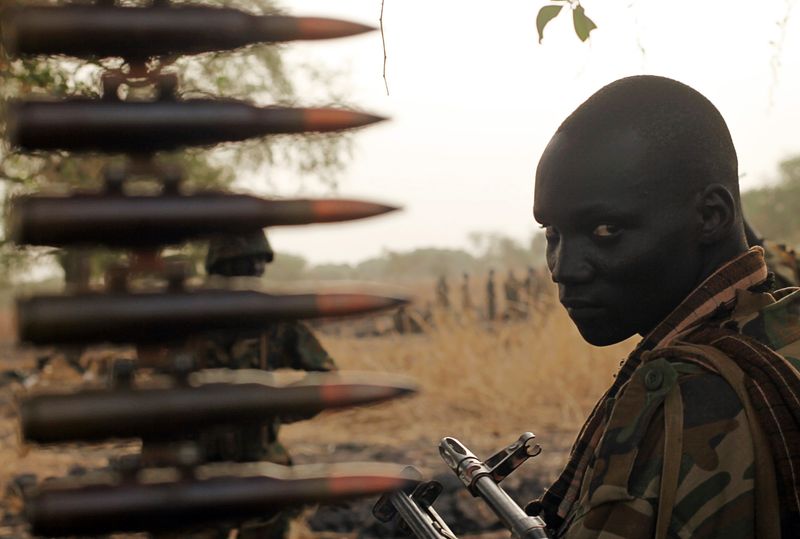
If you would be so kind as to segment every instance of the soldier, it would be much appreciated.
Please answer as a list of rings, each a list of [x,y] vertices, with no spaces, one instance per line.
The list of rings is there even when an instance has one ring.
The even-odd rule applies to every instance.
[[[436,287],[436,292],[437,302],[438,306],[444,309],[448,309],[450,307],[449,294],[449,288],[446,279],[447,278],[443,275],[438,279]]]
[[[788,248],[785,244],[765,239],[745,220],[745,229],[747,236],[748,244],[751,246],[759,245],[764,249],[766,262],[769,269],[773,274],[774,278],[774,288],[777,290],[783,288],[800,286],[800,268],[795,250]]]
[[[800,440],[799,325],[795,313],[800,305],[800,289],[769,293],[768,273],[761,247],[748,248],[741,213],[736,152],[723,117],[708,100],[690,87],[663,77],[639,76],[615,81],[592,96],[562,123],[541,157],[536,173],[534,215],[546,230],[548,267],[559,290],[559,298],[584,339],[596,346],[611,345],[638,333],[644,338],[624,362],[613,383],[583,427],[562,475],[528,511],[543,516],[555,537],[577,538],[754,537],[800,537]]]
[[[419,321],[419,313],[410,311],[405,304],[396,310],[392,318],[395,331],[400,334],[415,333],[422,333],[423,329]]]
[[[465,312],[470,312],[473,307],[471,299],[470,289],[469,282],[469,274],[465,272],[463,275],[461,287],[462,310]]]
[[[307,326],[301,322],[282,322],[273,324],[257,334],[220,333],[207,338],[207,346],[201,359],[204,367],[240,369],[244,368],[270,370],[285,368],[307,371],[330,371],[336,368],[333,360]],[[204,441],[210,460],[256,461],[265,460],[289,466],[293,461],[278,439],[280,422],[276,419],[265,425],[243,428],[236,431],[227,430],[210,432]],[[208,274],[226,277],[259,277],[263,275],[266,265],[273,260],[274,255],[265,234],[261,231],[249,235],[221,236],[210,241],[205,266]],[[290,520],[298,513],[290,512],[279,515],[264,526],[262,522],[250,529],[246,526],[242,529],[240,537],[260,537],[279,538],[285,536]]]
[[[496,301],[494,275],[494,270],[490,269],[488,276],[486,285],[487,299],[487,316],[488,320],[494,320],[496,315]]]
[[[84,292],[90,289],[91,267],[91,256],[84,248],[61,249],[56,256],[64,272],[64,291],[67,293]],[[85,348],[78,346],[62,347],[37,357],[36,362],[36,373],[40,373],[59,356],[76,372],[85,377],[91,375],[81,361]],[[37,375],[33,374],[31,380],[35,380]]]
[[[507,277],[503,284],[506,303],[506,318],[511,319],[518,318],[521,313],[519,303],[519,287],[520,285],[513,272],[510,268],[508,271]]]
[[[523,283],[523,287],[526,295],[526,303],[528,307],[529,312],[532,305],[537,302],[539,291],[539,284],[535,269],[531,266],[528,267],[526,278]]]

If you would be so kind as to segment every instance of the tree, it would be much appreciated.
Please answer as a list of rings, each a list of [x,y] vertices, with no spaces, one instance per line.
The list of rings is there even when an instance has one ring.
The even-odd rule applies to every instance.
[[[576,36],[582,41],[586,41],[589,38],[591,31],[597,28],[596,24],[587,16],[584,9],[579,0],[551,0],[550,4],[542,7],[538,12],[536,22],[539,39],[540,44],[544,36],[544,30],[547,25],[551,21],[562,12],[565,6],[572,12],[573,25]]]
[[[796,156],[780,163],[779,168],[780,177],[778,183],[747,191],[742,194],[742,202],[745,215],[750,223],[766,238],[777,240],[792,245],[800,245],[800,156]]]
[[[346,134],[277,137],[222,146],[209,150],[191,150],[159,157],[163,161],[178,164],[183,168],[188,189],[230,186],[238,176],[249,174],[268,176],[266,168],[277,165],[287,167],[299,174],[309,175],[332,187],[349,157],[350,140]],[[256,45],[238,51],[209,53],[175,59],[166,66],[178,73],[181,83],[179,89],[181,97],[227,97],[251,100],[258,104],[292,105],[299,101],[289,68],[284,64],[281,47]],[[11,59],[0,55],[0,97],[4,101],[19,97],[59,97],[82,96],[99,97],[101,92],[100,75],[105,70],[120,69],[120,59],[82,60],[59,58]],[[4,180],[2,194],[6,208],[10,198],[18,194],[42,191],[64,192],[74,189],[100,189],[102,169],[110,160],[101,156],[54,153],[30,155],[16,153],[4,142],[0,149],[0,179]],[[21,250],[3,240],[0,246],[0,280],[6,280],[32,263],[39,263],[52,251],[40,249]],[[225,5],[259,14],[266,14],[278,11],[273,0],[205,0],[206,5]],[[336,77],[304,68],[306,78],[317,79],[328,91],[328,99],[335,101],[335,87],[329,83]],[[6,141],[5,106],[0,111],[0,133]]]

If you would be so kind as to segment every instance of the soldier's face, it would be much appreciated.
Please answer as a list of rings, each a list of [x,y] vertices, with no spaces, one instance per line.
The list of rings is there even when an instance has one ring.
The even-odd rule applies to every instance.
[[[587,142],[559,133],[551,140],[540,161],[536,174],[534,216],[544,228],[547,241],[546,259],[554,282],[558,284],[560,300],[584,338],[592,344],[601,346],[616,343],[638,333],[644,335],[669,314],[696,285],[701,277],[701,265],[698,224],[693,193],[681,192],[679,180],[655,179],[644,141],[633,131],[618,131]]]

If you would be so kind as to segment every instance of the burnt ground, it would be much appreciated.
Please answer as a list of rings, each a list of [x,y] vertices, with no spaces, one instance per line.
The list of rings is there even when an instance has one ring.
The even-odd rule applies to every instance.
[[[414,435],[397,436],[391,431],[393,423],[382,420],[377,423],[352,415],[353,428],[358,431],[381,430],[380,443],[342,442],[341,436],[333,436],[332,417],[325,418],[318,422],[301,422],[301,430],[292,432],[287,427],[288,448],[296,464],[376,461],[415,465],[426,480],[434,479],[442,484],[445,490],[433,506],[460,538],[479,538],[509,537],[507,533],[483,502],[472,497],[440,459],[435,439],[416,439]],[[5,373],[0,381],[0,493],[6,492],[15,477],[28,474],[39,479],[75,474],[106,467],[109,457],[138,451],[137,442],[95,445],[70,445],[47,448],[27,447],[19,442],[15,398],[25,391],[24,374],[34,371],[36,357],[0,343],[0,371]],[[307,509],[298,524],[293,527],[292,539],[314,537],[319,539],[382,538],[397,536],[392,528],[377,521],[371,513],[375,498]],[[555,475],[565,459],[573,433],[549,430],[544,453],[522,466],[503,482],[504,489],[521,505],[541,494],[544,487]],[[0,538],[30,538],[20,512],[21,505],[16,497],[5,495],[0,506]],[[56,361],[37,377],[36,387],[81,385],[81,377],[61,361]],[[505,433],[492,440],[472,440],[473,434],[466,433],[462,439],[479,457],[485,458],[511,441]],[[414,425],[413,431],[427,432],[425,425]],[[464,410],[448,409],[450,414],[464,414]],[[143,535],[115,535],[117,539]],[[356,434],[351,439],[358,439],[364,434]]]
[[[433,506],[457,536],[508,537],[507,532],[485,503],[471,495],[456,476],[440,459],[436,447],[421,447],[364,446],[355,444],[340,444],[309,453],[304,452],[295,456],[295,462],[302,463],[333,461],[374,461],[400,463],[413,463],[424,470],[423,475],[425,480],[435,480],[443,486],[443,491]],[[320,506],[306,518],[308,526],[313,532],[335,532],[349,537],[366,538],[384,538],[400,536],[394,526],[383,524],[373,517],[371,513],[375,500],[357,500],[339,505]],[[502,486],[515,501],[522,505],[541,494],[547,482],[534,458],[524,464],[502,482]],[[557,451],[562,454],[569,448],[559,447]]]

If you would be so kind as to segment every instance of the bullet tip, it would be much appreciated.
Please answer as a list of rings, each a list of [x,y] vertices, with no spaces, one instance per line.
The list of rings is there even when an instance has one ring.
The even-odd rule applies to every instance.
[[[304,131],[312,131],[325,132],[363,127],[369,125],[386,120],[388,118],[382,116],[343,109],[325,108],[312,108],[304,110]]]
[[[385,310],[395,308],[410,302],[409,298],[402,297],[382,296],[354,293],[340,293],[336,294],[327,294],[317,296],[317,303],[318,311],[324,316],[334,316],[363,314],[374,311]]]
[[[356,200],[338,199],[311,200],[315,222],[325,222],[344,221],[360,219],[385,214],[399,209],[398,207],[375,203]]]
[[[336,19],[317,17],[303,17],[297,19],[298,30],[303,39],[310,40],[338,38],[352,36],[377,30],[375,27],[354,22]]]

